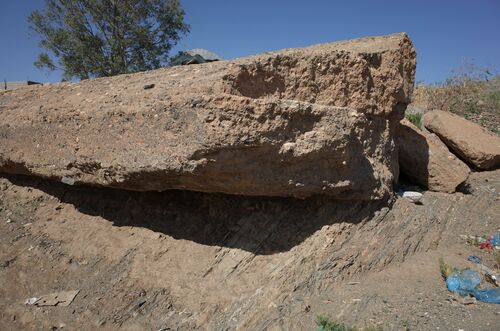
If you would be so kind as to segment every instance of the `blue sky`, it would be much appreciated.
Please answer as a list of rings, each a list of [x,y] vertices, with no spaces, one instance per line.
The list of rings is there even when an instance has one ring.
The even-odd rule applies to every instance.
[[[379,0],[366,1],[350,0],[344,1],[242,0],[180,0],[187,14],[186,19],[191,26],[191,33],[180,41],[175,50],[194,48],[206,48],[227,59],[244,56],[266,51],[292,47],[300,47],[318,43],[405,31],[410,35],[417,50],[417,80],[430,83],[442,81],[450,74],[451,70],[460,66],[466,61],[473,61],[476,65],[490,68],[500,74],[500,0],[415,0],[411,1]],[[15,80],[60,81],[60,71],[49,74],[34,67],[33,63],[39,51],[37,38],[27,27],[26,18],[33,9],[43,8],[44,0],[0,0],[0,79]]]

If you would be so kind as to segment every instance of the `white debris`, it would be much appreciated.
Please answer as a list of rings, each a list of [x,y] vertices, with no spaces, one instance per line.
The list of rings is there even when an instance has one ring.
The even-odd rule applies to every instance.
[[[405,191],[404,193],[403,191],[402,197],[405,198],[414,203],[418,203],[422,201],[423,196],[421,193],[414,191]]]
[[[25,305],[32,305],[36,303],[39,299],[40,298],[33,297],[32,298],[28,298],[25,302]]]
[[[61,306],[65,307],[70,305],[79,292],[79,290],[73,290],[69,291],[63,291],[45,295],[40,296],[42,297],[36,298],[37,297],[28,298],[25,302],[26,305],[47,306]]]

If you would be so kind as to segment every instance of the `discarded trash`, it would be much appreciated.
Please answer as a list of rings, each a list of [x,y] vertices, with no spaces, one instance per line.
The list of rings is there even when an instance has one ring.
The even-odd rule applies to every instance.
[[[489,241],[493,246],[500,246],[500,233],[496,233],[492,235]]]
[[[500,288],[490,288],[486,289],[475,289],[472,294],[478,301],[482,301],[483,302],[500,304]]]
[[[405,198],[414,203],[418,203],[422,201],[423,196],[421,193],[413,191],[405,191],[404,193],[403,191],[402,197]]]
[[[66,176],[62,177],[61,182],[68,185],[73,186],[75,184],[75,180],[71,177]]]
[[[481,236],[465,235],[460,235],[460,238],[467,241],[470,244],[475,245],[479,245],[486,242],[488,241],[483,237]]]
[[[496,272],[484,265],[479,263],[480,264],[477,264],[478,269],[485,274],[486,278],[486,280],[491,282],[494,285],[498,287],[500,287],[500,281],[499,283],[500,277]]]
[[[29,305],[44,306],[69,306],[79,292],[79,290],[73,290],[69,291],[63,291],[41,296],[40,298],[33,297],[26,300],[25,304]]]
[[[32,298],[28,298],[25,302],[25,305],[32,305],[36,303],[39,299],[40,298],[33,297]]]
[[[453,271],[446,279],[446,284],[449,291],[459,294],[463,296],[469,295],[475,297],[479,301],[490,303],[495,303],[500,304],[500,288],[491,288],[483,289],[477,288],[481,282],[481,277],[479,273],[472,270],[467,269],[462,271]]]
[[[477,256],[473,255],[472,255],[468,257],[468,261],[478,264],[481,263],[481,258]]]
[[[492,242],[487,241],[489,242],[482,243],[479,247],[479,249],[484,250],[482,249],[489,250],[493,250],[494,247],[493,246],[491,243]]]
[[[470,270],[465,270],[461,272],[453,272],[446,280],[447,288],[452,292],[459,293],[462,291],[470,291],[477,287],[480,284],[481,280],[480,274],[474,271]]]
[[[460,237],[465,240],[470,244],[472,245],[479,246],[479,249],[492,251],[493,250],[500,250],[500,233],[496,232],[498,233],[495,233],[489,237],[484,236],[462,235]]]
[[[485,275],[487,277],[486,279],[492,283],[492,284],[498,286],[496,287],[500,287],[500,277],[492,272],[486,272]]]

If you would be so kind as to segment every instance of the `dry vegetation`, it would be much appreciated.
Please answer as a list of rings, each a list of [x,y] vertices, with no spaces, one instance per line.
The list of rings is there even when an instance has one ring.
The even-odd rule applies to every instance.
[[[439,109],[452,112],[472,121],[477,123],[500,136],[500,75],[493,75],[490,70],[478,67],[469,63],[454,72],[444,83],[431,85],[418,84],[414,92],[412,102],[415,106],[429,110],[434,109]]]

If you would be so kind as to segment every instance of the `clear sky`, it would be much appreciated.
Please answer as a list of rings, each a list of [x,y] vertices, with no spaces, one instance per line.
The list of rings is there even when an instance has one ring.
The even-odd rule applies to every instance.
[[[451,70],[460,66],[466,61],[472,61],[479,66],[487,67],[500,74],[500,0],[348,0],[344,1],[322,0],[295,1],[290,0],[180,0],[186,12],[186,20],[191,26],[191,33],[180,41],[175,51],[192,48],[206,48],[227,59],[283,48],[298,47],[319,43],[368,36],[387,34],[404,31],[410,35],[417,50],[417,81],[424,81],[429,83],[442,81],[450,74]],[[44,0],[0,0],[0,79],[15,80],[60,81],[60,72],[48,74],[35,68],[33,63],[39,51],[37,38],[28,28],[26,19],[31,11],[44,6]]]

